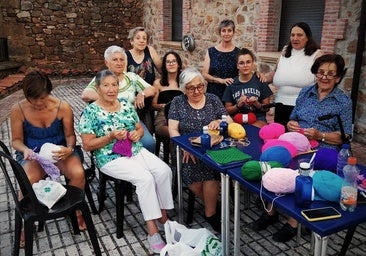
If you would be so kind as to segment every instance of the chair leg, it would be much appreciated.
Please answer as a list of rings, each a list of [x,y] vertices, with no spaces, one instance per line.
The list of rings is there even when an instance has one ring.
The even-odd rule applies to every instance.
[[[82,212],[90,239],[94,250],[94,255],[99,256],[103,255],[101,253],[101,252],[97,237],[95,228],[91,217],[89,209],[86,203],[80,207],[81,212]]]
[[[24,230],[25,248],[25,255],[33,255],[33,233],[34,223],[31,221],[24,221]],[[18,245],[19,247],[19,244]]]
[[[123,232],[124,216],[124,204],[125,190],[124,186],[128,183],[121,180],[116,180],[115,183],[115,188],[116,204],[116,208],[117,228],[117,238],[120,238],[124,236]]]
[[[187,211],[186,224],[191,224],[193,220],[194,207],[195,199],[195,194],[190,190],[189,189],[188,202],[188,207]]]
[[[77,219],[76,212],[77,211],[73,211],[69,216],[71,221],[74,232],[75,236],[76,235],[80,234],[80,231]]]
[[[90,206],[93,213],[96,214],[98,213],[98,211],[95,205],[95,204],[92,194],[89,183],[90,182],[86,180],[85,185],[85,186],[84,190]]]
[[[124,194],[126,197],[127,202],[133,202],[133,188],[132,183],[128,182],[123,182],[125,187],[124,192]]]
[[[356,226],[348,229],[342,246],[341,250],[339,254],[339,256],[343,256],[347,254],[346,253],[353,237],[354,233],[356,230]]]
[[[106,176],[101,172],[99,172],[99,188],[98,195],[99,209],[98,211],[99,213],[103,211],[104,207],[105,196],[106,190]]]
[[[22,223],[22,219],[16,210],[15,215],[15,234],[14,243],[13,254],[14,256],[18,256],[19,255],[20,243],[21,232],[23,224]]]
[[[163,161],[168,164],[169,164],[170,152],[170,140],[169,138],[165,138],[163,141],[163,151],[164,149],[163,156]]]

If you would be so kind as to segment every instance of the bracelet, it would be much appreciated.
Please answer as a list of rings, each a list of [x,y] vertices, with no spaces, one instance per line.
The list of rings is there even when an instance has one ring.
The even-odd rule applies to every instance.
[[[322,136],[321,141],[324,142],[325,140],[325,133],[322,133]]]

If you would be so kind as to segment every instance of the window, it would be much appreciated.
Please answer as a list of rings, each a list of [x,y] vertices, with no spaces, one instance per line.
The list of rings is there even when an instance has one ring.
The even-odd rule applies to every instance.
[[[283,0],[282,3],[281,17],[281,21],[278,50],[281,51],[284,45],[285,45],[289,42],[290,29],[292,25],[298,22],[306,22],[310,27],[313,35],[313,39],[320,45],[322,32],[324,12],[325,5],[325,1],[315,0],[300,1],[288,0]]]
[[[171,18],[172,24],[172,29],[171,33],[172,37],[172,41],[181,41],[182,39],[183,22],[182,15],[183,0],[172,0],[172,20]]]

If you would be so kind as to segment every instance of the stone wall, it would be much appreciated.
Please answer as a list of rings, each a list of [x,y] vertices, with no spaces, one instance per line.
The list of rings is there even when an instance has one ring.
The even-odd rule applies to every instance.
[[[113,44],[120,45],[126,48],[131,47],[127,39],[128,31],[133,27],[142,25],[143,14],[142,10],[143,4],[140,0],[76,0],[72,1],[64,0],[9,0],[0,2],[0,37],[8,37],[10,59],[21,62],[27,67],[38,67],[50,73],[67,73],[93,72],[100,69],[104,65],[103,57],[104,49]]]

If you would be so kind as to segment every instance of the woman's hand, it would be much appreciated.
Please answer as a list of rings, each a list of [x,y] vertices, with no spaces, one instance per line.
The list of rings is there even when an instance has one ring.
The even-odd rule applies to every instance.
[[[209,130],[218,130],[220,127],[220,120],[214,120],[212,121],[207,125]]]
[[[287,127],[288,131],[294,132],[298,132],[302,129],[301,128],[298,122],[296,121],[291,120],[291,122],[290,120],[287,124]]]
[[[322,137],[322,133],[318,130],[315,128],[307,128],[305,129],[304,130],[304,135],[310,140],[320,140]]]
[[[61,145],[59,145],[60,149],[59,150],[51,151],[52,154],[53,152],[53,159],[57,160],[64,160],[70,156],[72,155],[73,151],[74,150],[70,147],[66,147]]]
[[[234,79],[232,78],[226,78],[224,79],[220,78],[218,79],[219,83],[224,84],[227,86],[231,85],[234,81]]]
[[[144,106],[145,100],[145,98],[144,93],[141,92],[137,94],[135,101],[135,108],[142,109],[145,105]]]
[[[191,160],[192,160],[193,163],[196,164],[196,161],[194,156],[190,153],[184,150],[182,150],[183,152],[183,156],[182,163],[188,163],[190,159]]]
[[[30,160],[32,155],[34,154],[34,151],[28,148],[26,148],[23,152],[24,159],[26,160]]]
[[[129,138],[132,142],[136,142],[140,140],[141,138],[141,137],[138,132],[139,131],[134,130],[129,133]]]
[[[121,129],[123,130],[115,130],[110,133],[110,136],[112,139],[123,140],[127,138],[128,132],[126,129]]]

